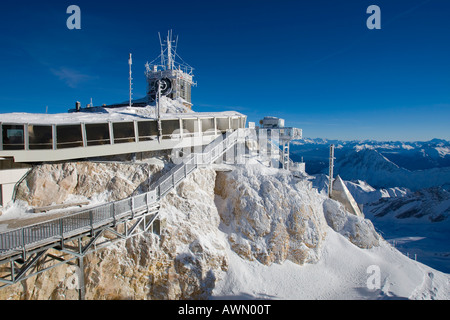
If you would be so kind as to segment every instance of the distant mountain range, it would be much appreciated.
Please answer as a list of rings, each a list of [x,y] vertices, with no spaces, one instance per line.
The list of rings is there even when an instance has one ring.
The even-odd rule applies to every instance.
[[[344,180],[362,180],[377,188],[405,187],[414,191],[419,189],[440,186],[449,189],[450,185],[450,141],[439,139],[423,142],[407,142],[391,141],[387,142],[371,141],[348,141],[304,138],[306,139],[293,142],[291,146],[291,158],[297,162],[303,159],[306,163],[306,171],[310,174],[328,173],[329,153],[330,144],[335,144],[335,175],[339,174]]]
[[[291,144],[291,158],[295,161],[305,160],[307,172],[314,176],[313,185],[320,191],[326,192],[328,181],[329,147],[332,143],[336,146],[334,176],[339,175],[345,180],[346,185],[358,204],[363,205],[364,215],[372,221],[379,232],[390,242],[405,254],[435,268],[444,272],[450,272],[450,253],[448,244],[450,240],[450,141],[435,139],[424,142],[412,142],[346,141],[319,139],[304,139]]]

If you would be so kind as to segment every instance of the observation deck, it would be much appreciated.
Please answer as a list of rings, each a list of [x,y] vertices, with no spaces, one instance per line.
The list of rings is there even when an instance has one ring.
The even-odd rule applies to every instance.
[[[161,116],[160,127],[157,119],[145,117],[130,113],[101,114],[93,113],[78,113],[54,115],[20,114],[8,114],[0,115],[0,158],[13,158],[15,163],[33,163],[71,160],[132,153],[198,146],[208,144],[219,136],[229,131],[233,131],[246,126],[247,117],[236,111],[213,113],[187,113],[165,114]]]

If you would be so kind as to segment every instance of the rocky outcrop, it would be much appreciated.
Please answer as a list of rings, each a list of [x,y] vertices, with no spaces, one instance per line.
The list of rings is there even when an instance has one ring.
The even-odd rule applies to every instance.
[[[327,223],[334,230],[347,238],[351,242],[360,248],[367,249],[374,247],[379,246],[381,237],[376,231],[371,221],[362,217],[349,213],[343,205],[336,201],[330,199],[326,199],[323,204],[323,209]]]
[[[223,231],[228,235],[228,239],[233,250],[243,258],[250,260],[257,260],[264,264],[281,263],[287,259],[297,264],[314,263],[319,260],[322,246],[326,234],[327,224],[325,220],[317,191],[311,189],[306,181],[294,177],[286,171],[268,169],[256,163],[237,167],[231,172],[219,172],[216,182],[216,202],[223,224]]]
[[[378,237],[371,224],[362,218],[349,214],[338,202],[328,199],[312,188],[307,180],[293,177],[288,171],[267,168],[259,163],[232,166],[230,170],[216,172],[210,167],[196,170],[161,201],[160,218],[165,222],[161,234],[145,233],[128,240],[118,242],[85,257],[85,277],[86,299],[95,300],[132,299],[136,300],[177,299],[208,299],[217,282],[224,276],[229,264],[227,254],[228,246],[244,259],[255,260],[267,265],[288,260],[298,264],[315,263],[320,260],[324,242],[329,226],[363,249],[377,245]],[[161,171],[162,166],[131,166],[124,164],[111,165],[107,168],[100,164],[67,163],[58,165],[43,165],[34,169],[34,175],[30,175],[22,190],[22,197],[37,205],[45,205],[63,193],[66,197],[57,198],[62,202],[73,193],[87,198],[107,187],[111,199],[129,195],[143,183],[142,178]],[[25,280],[19,284],[0,290],[0,299],[34,300],[41,299],[79,299],[76,288],[77,270],[75,266],[63,265]],[[53,194],[45,195],[44,189]],[[38,181],[46,181],[42,187]]]
[[[160,236],[150,233],[141,234],[127,241],[118,242],[85,257],[85,277],[86,299],[93,300],[132,299],[138,300],[177,299],[208,299],[215,284],[229,265],[225,251],[226,240],[219,230],[220,219],[214,201],[215,172],[211,169],[201,169],[196,171],[165,198],[162,202],[160,216],[167,222],[167,226],[162,232]],[[34,300],[49,299],[55,300],[79,299],[76,288],[77,276],[75,266],[63,265],[26,280],[19,284],[0,290],[0,299]]]
[[[84,162],[72,162],[53,164],[45,164],[34,167],[27,177],[18,187],[16,199],[26,201],[30,206],[37,207],[49,206],[59,204],[88,200],[107,201],[114,201],[126,198],[130,196],[143,184],[148,184],[148,179],[159,174],[157,173],[164,169],[164,163],[156,164],[141,163],[101,162],[94,162],[86,161]]]

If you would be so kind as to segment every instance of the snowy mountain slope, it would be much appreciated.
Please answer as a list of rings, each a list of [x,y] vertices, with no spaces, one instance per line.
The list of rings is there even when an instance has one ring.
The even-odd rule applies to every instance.
[[[326,236],[322,258],[318,263],[300,266],[287,260],[283,263],[267,266],[255,261],[244,260],[228,247],[229,266],[225,277],[218,283],[213,291],[212,299],[286,299],[290,300],[305,299],[336,300],[395,299],[450,299],[449,276],[408,258],[393,248],[387,242],[382,242],[380,246],[369,249],[361,249],[350,243],[346,238],[329,228]],[[370,279],[371,273],[367,271],[370,266],[378,266],[380,271],[380,286],[372,290],[368,288],[367,283]]]
[[[294,141],[291,146],[291,150],[294,160],[299,160],[302,155],[307,162],[307,169],[310,174],[315,174],[328,165],[329,145],[333,143],[336,147],[336,156],[339,157],[344,153],[351,150],[356,151],[360,151],[365,149],[374,150],[399,166],[411,171],[422,170],[434,168],[450,167],[450,142],[442,139],[434,139],[426,142],[380,141],[348,141],[306,138],[299,141]],[[319,162],[322,162],[321,167]]]
[[[448,284],[449,279],[448,275],[430,268],[407,257],[375,234],[371,222],[344,212],[342,205],[300,182],[286,180],[287,176],[280,170],[269,172],[253,165],[250,167],[234,169],[232,173],[220,173],[216,185],[216,202],[222,222],[220,228],[228,240],[227,244],[228,268],[214,289],[212,299],[418,299],[448,299],[450,295]],[[270,244],[275,235],[283,235],[283,228],[288,227],[298,205],[310,208],[314,213],[300,216],[298,233],[293,239],[312,239],[317,232],[325,235],[317,248],[313,246],[308,250],[316,259],[297,262],[289,252],[290,245],[295,247],[295,241],[287,236],[278,238],[283,245],[276,248],[279,253],[276,259],[260,258],[273,256]],[[377,266],[380,271],[380,287],[371,291],[366,284],[370,275],[367,271],[370,266]],[[320,213],[324,215],[328,226],[316,228]],[[264,202],[283,204],[272,207],[264,205]],[[277,184],[276,180],[284,182]],[[268,219],[263,219],[266,213]]]
[[[450,167],[440,168],[435,168],[413,171],[408,170],[397,165],[375,150],[367,149],[363,149],[358,152],[353,151],[349,151],[336,157],[335,168],[335,172],[341,176],[344,180],[364,180],[374,187],[381,188],[403,187],[408,188],[414,191],[424,188],[428,188],[436,186],[444,186],[450,184]]]
[[[328,173],[329,153],[329,144],[335,144],[335,174],[346,180],[362,180],[377,188],[388,188],[401,187],[408,188],[414,191],[424,188],[439,186],[450,188],[450,141],[436,139],[426,142],[388,142],[366,141],[345,141],[317,139],[304,139],[293,143],[291,147],[291,157],[298,162],[302,157],[306,163],[306,170],[309,174]]]
[[[364,204],[364,213],[382,233],[385,238],[405,254],[441,271],[450,273],[450,193],[440,188],[422,189],[421,190],[398,197],[394,196],[381,198],[377,201],[370,203]]]
[[[384,238],[399,249],[402,253],[418,260],[438,270],[448,273],[450,272],[450,193],[444,189],[435,187],[428,189],[424,189],[413,192],[405,188],[397,188],[376,189],[364,181],[359,180],[355,181],[344,181],[347,187],[358,204],[362,204],[365,217],[369,219]],[[313,185],[324,194],[326,194],[328,179],[327,175],[316,175],[313,181]]]

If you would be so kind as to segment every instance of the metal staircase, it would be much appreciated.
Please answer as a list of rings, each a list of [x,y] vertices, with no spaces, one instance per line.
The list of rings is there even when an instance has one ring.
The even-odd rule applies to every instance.
[[[86,255],[118,241],[130,238],[147,231],[152,231],[159,216],[160,201],[172,190],[200,166],[214,163],[239,142],[245,136],[244,129],[238,129],[220,136],[198,153],[191,154],[183,159],[181,163],[177,165],[151,185],[148,192],[118,201],[108,203],[67,215],[57,219],[51,220],[21,228],[0,233],[0,288],[14,284],[63,264],[73,264],[78,266],[80,272],[79,287],[80,299],[84,299],[84,288],[83,259]]]

